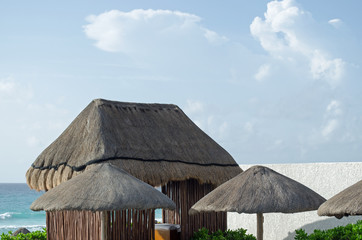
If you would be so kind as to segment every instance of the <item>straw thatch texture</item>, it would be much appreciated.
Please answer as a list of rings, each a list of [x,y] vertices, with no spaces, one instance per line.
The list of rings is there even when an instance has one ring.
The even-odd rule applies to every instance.
[[[343,216],[356,215],[362,215],[362,180],[345,189],[328,200],[319,207],[318,211],[318,215],[323,216],[334,216],[338,218],[342,218]]]
[[[108,163],[92,166],[85,172],[61,184],[45,193],[32,203],[30,207],[33,211],[43,210],[48,211],[71,210],[79,210],[102,211],[112,210],[135,209],[140,209],[138,210],[161,208],[175,209],[175,203],[170,199],[156,189],[132,176],[120,169],[115,167]]]
[[[197,202],[190,210],[190,214],[206,211],[219,211],[245,213],[264,213],[275,212],[290,213],[314,210],[318,208],[325,200],[324,198],[307,187],[297,182],[266,167],[258,166],[254,166],[223,184]]]
[[[111,161],[142,180],[154,186],[163,185],[170,181],[179,181],[191,178],[196,179],[202,183],[220,184],[239,174],[241,170],[232,157],[220,146],[195,125],[176,105],[166,104],[147,104],[118,102],[96,99],[91,102],[56,140],[41,153],[26,173],[27,182],[31,189],[48,190],[71,178],[83,170],[90,164]]]

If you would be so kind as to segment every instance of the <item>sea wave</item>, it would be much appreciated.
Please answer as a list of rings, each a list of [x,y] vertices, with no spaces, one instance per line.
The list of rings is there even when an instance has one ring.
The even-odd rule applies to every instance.
[[[33,228],[37,228],[41,229],[47,226],[45,225],[23,225],[19,226],[13,225],[3,225],[5,226],[0,226],[0,229],[8,229],[12,228],[10,229],[16,228],[14,229],[23,228],[28,228],[26,229]]]
[[[1,214],[0,215],[0,219],[5,219],[13,217],[13,215],[18,214],[20,213],[12,212],[6,212]]]
[[[0,213],[0,221],[6,221],[12,219],[44,219],[45,222],[45,212],[6,212],[4,213]]]
[[[47,226],[45,225],[18,225],[20,226],[14,225],[3,225],[5,226],[0,226],[0,234],[3,233],[8,233],[9,231],[13,232],[20,228],[25,228],[29,230],[31,232],[41,230]]]

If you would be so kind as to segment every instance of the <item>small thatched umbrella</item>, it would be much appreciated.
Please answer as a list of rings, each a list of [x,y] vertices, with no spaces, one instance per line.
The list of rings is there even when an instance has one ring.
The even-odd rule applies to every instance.
[[[263,213],[279,212],[286,213],[292,213],[305,211],[316,210],[325,200],[324,198],[307,187],[287,177],[276,172],[269,168],[261,166],[254,166],[218,187],[195,204],[190,210],[191,215],[198,212],[216,211],[246,213],[257,213],[257,239],[263,239]]]
[[[107,163],[89,167],[90,169],[66,182],[50,190],[33,202],[30,208],[35,211],[44,210],[48,212],[68,210],[79,211],[85,210],[94,212],[99,211],[103,213],[109,211],[132,209],[143,210],[160,208],[175,209],[175,204],[173,201],[153,187],[141,181],[122,170]],[[107,231],[103,230],[106,228],[105,223],[106,214],[102,214],[101,222],[102,238],[103,240]]]
[[[345,189],[329,199],[318,208],[318,215],[323,216],[334,216],[340,219],[344,216],[357,215],[362,215],[362,180]]]

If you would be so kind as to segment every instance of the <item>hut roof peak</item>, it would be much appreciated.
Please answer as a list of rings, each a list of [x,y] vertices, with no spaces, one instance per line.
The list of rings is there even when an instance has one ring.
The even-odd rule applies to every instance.
[[[175,109],[179,109],[179,107],[178,106],[174,104],[158,103],[147,103],[127,102],[122,102],[110,100],[102,99],[103,98],[100,98],[92,100],[91,104],[95,104],[97,107],[103,105],[107,105],[117,107],[129,107],[134,110],[144,108],[152,109],[153,108],[157,108],[161,110],[165,108]]]
[[[65,163],[77,171],[82,170],[89,164],[115,159],[135,159],[147,161],[171,161],[202,165],[220,165],[233,166],[237,165],[230,155],[195,125],[176,105],[117,102],[101,99],[94,99],[78,116],[64,132],[47,148],[41,153],[33,164],[34,168],[56,168]]]

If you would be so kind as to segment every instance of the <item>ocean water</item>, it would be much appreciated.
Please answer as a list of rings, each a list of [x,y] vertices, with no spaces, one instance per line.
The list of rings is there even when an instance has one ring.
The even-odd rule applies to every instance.
[[[11,231],[14,231],[21,227],[25,227],[30,231],[41,230],[45,225],[45,211],[34,212],[29,208],[32,202],[44,193],[32,190],[24,183],[0,183],[0,233]]]
[[[24,227],[31,231],[41,230],[42,228],[46,226],[45,213],[44,211],[40,211],[36,212],[29,209],[32,202],[42,195],[45,192],[39,192],[32,190],[24,183],[0,183],[0,233],[6,233],[9,231],[13,232],[19,228]],[[162,217],[162,212],[160,209],[156,209],[155,218],[156,220],[161,221]]]

